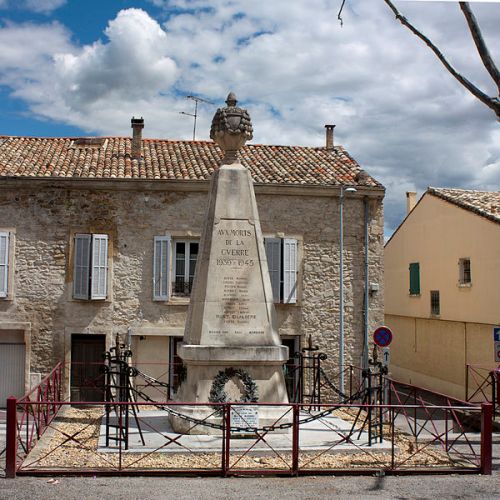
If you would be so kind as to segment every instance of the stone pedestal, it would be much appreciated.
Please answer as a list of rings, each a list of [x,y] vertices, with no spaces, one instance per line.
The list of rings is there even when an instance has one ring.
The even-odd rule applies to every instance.
[[[238,163],[223,166],[213,174],[208,213],[202,239],[184,337],[179,354],[186,366],[187,375],[177,392],[178,402],[213,402],[222,395],[225,401],[252,400],[269,403],[288,403],[282,365],[288,360],[288,349],[282,345],[277,330],[272,291],[252,180],[249,171]],[[271,407],[259,409],[259,426],[273,424],[285,410]],[[193,407],[184,406],[175,408],[181,412],[201,419],[213,412],[213,407]],[[192,423],[172,416],[172,425],[177,432],[187,432]],[[224,373],[234,373],[238,375],[230,377],[225,387],[218,387],[217,380],[224,379]],[[202,427],[193,429],[190,433],[216,432]],[[220,423],[220,417],[214,416],[210,420]]]

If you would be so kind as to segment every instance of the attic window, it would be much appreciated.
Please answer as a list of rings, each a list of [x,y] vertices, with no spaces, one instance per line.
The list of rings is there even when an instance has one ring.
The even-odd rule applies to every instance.
[[[77,148],[98,148],[102,147],[105,143],[105,138],[87,137],[83,137],[81,138],[77,138],[72,141],[70,147]]]

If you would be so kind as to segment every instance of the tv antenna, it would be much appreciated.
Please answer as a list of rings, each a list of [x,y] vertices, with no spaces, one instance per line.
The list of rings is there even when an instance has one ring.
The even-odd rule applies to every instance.
[[[195,103],[194,113],[183,112],[179,112],[179,114],[190,116],[194,118],[193,135],[193,140],[195,140],[196,136],[196,128],[198,112],[198,103],[204,103],[212,105],[214,105],[214,103],[199,97],[191,95],[187,95],[186,98],[194,101]]]

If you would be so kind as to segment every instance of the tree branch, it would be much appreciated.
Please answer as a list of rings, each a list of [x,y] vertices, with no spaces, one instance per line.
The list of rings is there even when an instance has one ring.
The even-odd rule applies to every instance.
[[[338,19],[340,22],[341,26],[343,26],[343,23],[342,12],[345,5],[346,0],[343,0],[340,8],[338,14]]]
[[[476,19],[472,11],[468,2],[464,2],[460,1],[460,7],[465,17],[477,49],[485,67],[496,84],[500,95],[500,73],[496,65],[491,56],[482,36],[482,34]]]
[[[446,59],[439,49],[433,44],[431,40],[414,27],[398,10],[390,0],[383,0],[392,11],[397,19],[415,35],[423,41],[434,53],[439,60],[453,77],[458,81],[472,94],[478,99],[495,112],[498,121],[500,121],[500,99],[497,97],[491,97],[483,92],[471,82],[456,71]]]

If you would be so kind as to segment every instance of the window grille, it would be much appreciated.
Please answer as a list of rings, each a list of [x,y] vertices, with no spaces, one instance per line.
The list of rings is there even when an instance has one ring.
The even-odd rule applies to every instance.
[[[431,315],[435,316],[439,316],[440,314],[440,292],[435,290],[430,292],[431,310]]]
[[[471,262],[469,258],[461,258],[459,261],[459,283],[463,285],[467,284],[471,284],[472,281],[471,276]]]

